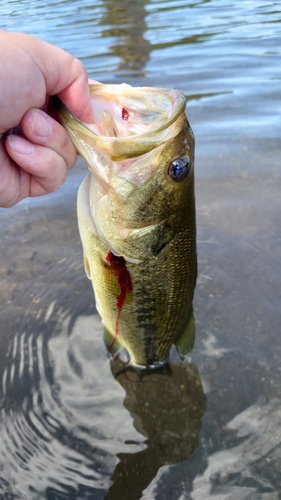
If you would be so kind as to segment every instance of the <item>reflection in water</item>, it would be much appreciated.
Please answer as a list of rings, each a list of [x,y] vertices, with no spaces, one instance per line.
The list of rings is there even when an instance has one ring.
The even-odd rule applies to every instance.
[[[149,58],[151,47],[149,41],[145,38],[144,34],[147,29],[145,19],[146,15],[145,6],[150,0],[136,0],[133,2],[130,0],[105,0],[104,4],[107,10],[103,18],[100,23],[102,25],[109,25],[110,28],[106,27],[103,32],[103,37],[112,37],[116,40],[111,47],[112,54],[122,59],[116,71],[127,76],[134,76],[139,77],[145,74],[143,69]]]
[[[219,498],[223,500],[233,499],[254,500],[276,500],[280,498],[280,456],[281,435],[280,428],[281,419],[280,400],[274,397],[269,399],[261,398],[232,419],[225,427],[228,431],[236,432],[239,442],[235,446],[224,449],[213,454],[208,457],[208,465],[202,474],[198,474],[193,483],[193,491],[191,495],[192,500],[204,500],[208,498]],[[277,485],[278,491],[274,487],[272,482]]]
[[[197,446],[202,417],[205,406],[205,398],[197,370],[192,364],[171,364],[172,376],[152,374],[139,379],[133,372],[118,375],[116,381],[110,372],[109,363],[102,341],[102,324],[97,316],[78,316],[73,310],[71,315],[64,310],[59,301],[54,301],[48,309],[34,310],[25,323],[25,331],[15,337],[11,343],[2,377],[3,393],[0,402],[1,411],[0,430],[0,493],[9,493],[13,499],[29,500],[42,499],[71,499],[98,498],[136,500],[141,498],[141,493],[151,482],[161,466],[185,460]],[[120,371],[120,361],[111,361],[112,374]]]
[[[202,418],[205,408],[205,397],[197,369],[191,364],[170,364],[172,372],[171,376],[150,374],[140,380],[136,374],[124,373],[118,376],[118,380],[127,393],[123,404],[130,413],[136,430],[146,437],[146,448],[134,454],[122,453],[117,456],[120,460],[111,478],[113,482],[105,499],[119,500],[126,498],[126,500],[137,500],[141,498],[142,493],[150,484],[161,466],[180,462],[188,458],[198,444]],[[120,369],[117,361],[111,361],[111,367],[113,374]]]

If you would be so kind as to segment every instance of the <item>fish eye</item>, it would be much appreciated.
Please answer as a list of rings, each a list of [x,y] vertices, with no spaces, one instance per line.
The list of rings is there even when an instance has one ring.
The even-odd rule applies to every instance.
[[[170,164],[168,169],[168,173],[171,179],[175,181],[180,181],[184,179],[187,175],[190,169],[190,164],[189,159],[186,155],[175,160]]]

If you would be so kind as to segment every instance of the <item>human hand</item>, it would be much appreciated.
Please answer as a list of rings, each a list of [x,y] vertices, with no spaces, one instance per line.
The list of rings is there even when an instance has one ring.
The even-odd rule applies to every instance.
[[[39,196],[54,191],[65,181],[67,170],[75,164],[77,153],[65,130],[52,116],[49,104],[49,96],[58,95],[74,115],[84,122],[93,122],[93,113],[89,97],[87,73],[81,62],[61,49],[29,35],[12,33],[0,30],[0,207],[11,207],[27,196]],[[15,133],[10,133],[12,128]]]

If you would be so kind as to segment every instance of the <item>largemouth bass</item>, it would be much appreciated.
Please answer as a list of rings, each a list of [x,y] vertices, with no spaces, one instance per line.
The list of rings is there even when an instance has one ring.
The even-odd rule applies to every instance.
[[[61,102],[57,101],[57,106],[62,122],[78,151],[88,163],[89,173],[78,192],[78,220],[84,255],[85,270],[93,285],[97,309],[103,321],[105,343],[112,356],[125,347],[133,364],[147,366],[156,365],[168,359],[171,345],[175,344],[180,356],[184,358],[191,349],[194,341],[194,324],[192,303],[197,273],[194,179],[194,136],[185,114],[185,95],[179,91],[145,87],[135,88],[125,84],[119,85],[92,84],[90,90],[96,122],[90,125],[79,122]]]

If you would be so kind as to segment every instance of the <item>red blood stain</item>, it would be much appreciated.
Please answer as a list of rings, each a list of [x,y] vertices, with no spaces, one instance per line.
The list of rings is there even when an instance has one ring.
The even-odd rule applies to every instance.
[[[112,348],[117,339],[118,335],[120,315],[126,298],[127,292],[131,292],[133,289],[133,287],[130,273],[127,268],[125,259],[121,256],[115,256],[110,250],[105,258],[110,265],[114,273],[117,278],[118,283],[120,287],[120,294],[116,298],[116,303],[118,311],[116,322],[115,332],[115,336],[110,346],[110,353],[112,350]]]
[[[129,118],[129,113],[127,109],[123,108],[122,109],[122,120],[123,120],[127,121]]]

